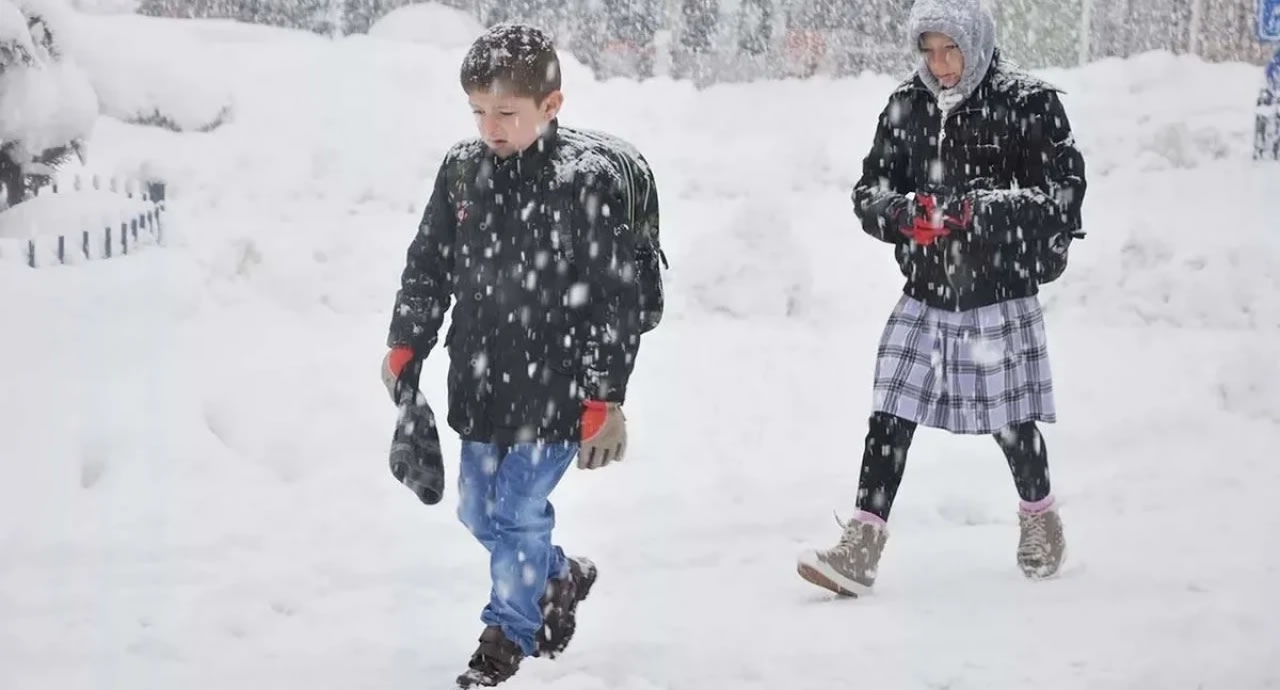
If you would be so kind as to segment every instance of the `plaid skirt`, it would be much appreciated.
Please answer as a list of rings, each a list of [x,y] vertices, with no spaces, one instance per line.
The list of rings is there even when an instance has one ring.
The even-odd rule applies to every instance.
[[[1031,421],[1056,422],[1051,373],[1042,311],[1037,297],[1021,298],[958,313],[937,309],[904,295],[891,314],[879,346],[873,386],[873,409],[931,427],[962,434],[989,434],[1011,425]]]

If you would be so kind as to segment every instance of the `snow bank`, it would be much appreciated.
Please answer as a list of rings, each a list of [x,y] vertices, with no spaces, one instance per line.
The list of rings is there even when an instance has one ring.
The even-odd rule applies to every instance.
[[[80,12],[88,14],[131,14],[137,11],[140,5],[140,0],[71,0],[72,7]]]
[[[375,38],[420,43],[452,50],[465,50],[483,30],[483,26],[470,13],[434,2],[424,2],[400,7],[379,18],[369,29],[367,35]]]
[[[690,300],[695,311],[724,315],[738,319],[760,319],[800,317],[812,308],[809,262],[801,244],[793,237],[794,227],[783,206],[757,200],[722,218],[715,218],[717,227],[704,229],[688,253],[680,277],[696,276],[688,285],[679,279],[667,288],[672,297],[674,310],[678,312],[684,300]]]
[[[192,27],[134,15],[85,18],[86,30],[91,31],[94,39],[78,42],[70,51],[86,70],[100,101],[103,114],[128,122],[135,122],[184,131],[205,131],[224,124],[234,115],[233,82],[217,53],[227,48],[217,42],[199,39]]]

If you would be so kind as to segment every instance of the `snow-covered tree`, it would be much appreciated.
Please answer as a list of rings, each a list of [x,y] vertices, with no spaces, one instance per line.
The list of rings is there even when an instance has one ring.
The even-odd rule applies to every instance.
[[[63,42],[68,34],[69,8],[60,0],[0,0],[0,183],[6,190],[0,202],[8,206],[22,201],[29,191],[46,184],[57,168],[75,156],[83,156],[83,145],[98,114],[97,97],[86,75],[66,57]]]

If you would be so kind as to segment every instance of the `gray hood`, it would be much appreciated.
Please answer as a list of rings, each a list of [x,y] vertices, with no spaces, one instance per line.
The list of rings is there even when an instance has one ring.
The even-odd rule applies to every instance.
[[[981,0],[916,0],[909,15],[910,39],[913,48],[918,48],[920,37],[927,32],[938,32],[946,35],[954,41],[965,58],[965,67],[960,81],[954,89],[963,98],[967,98],[983,79],[992,62],[996,46],[995,24],[992,15]],[[943,91],[942,86],[929,70],[926,60],[922,57],[917,73],[926,86],[937,96]]]

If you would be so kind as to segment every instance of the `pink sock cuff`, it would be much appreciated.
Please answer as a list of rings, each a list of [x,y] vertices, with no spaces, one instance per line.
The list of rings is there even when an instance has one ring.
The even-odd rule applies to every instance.
[[[1048,511],[1055,506],[1055,499],[1052,494],[1040,500],[1035,502],[1020,501],[1020,511],[1026,514],[1036,514]]]
[[[853,518],[859,522],[875,524],[881,526],[886,526],[886,521],[878,515],[867,511],[859,510],[854,514]]]

